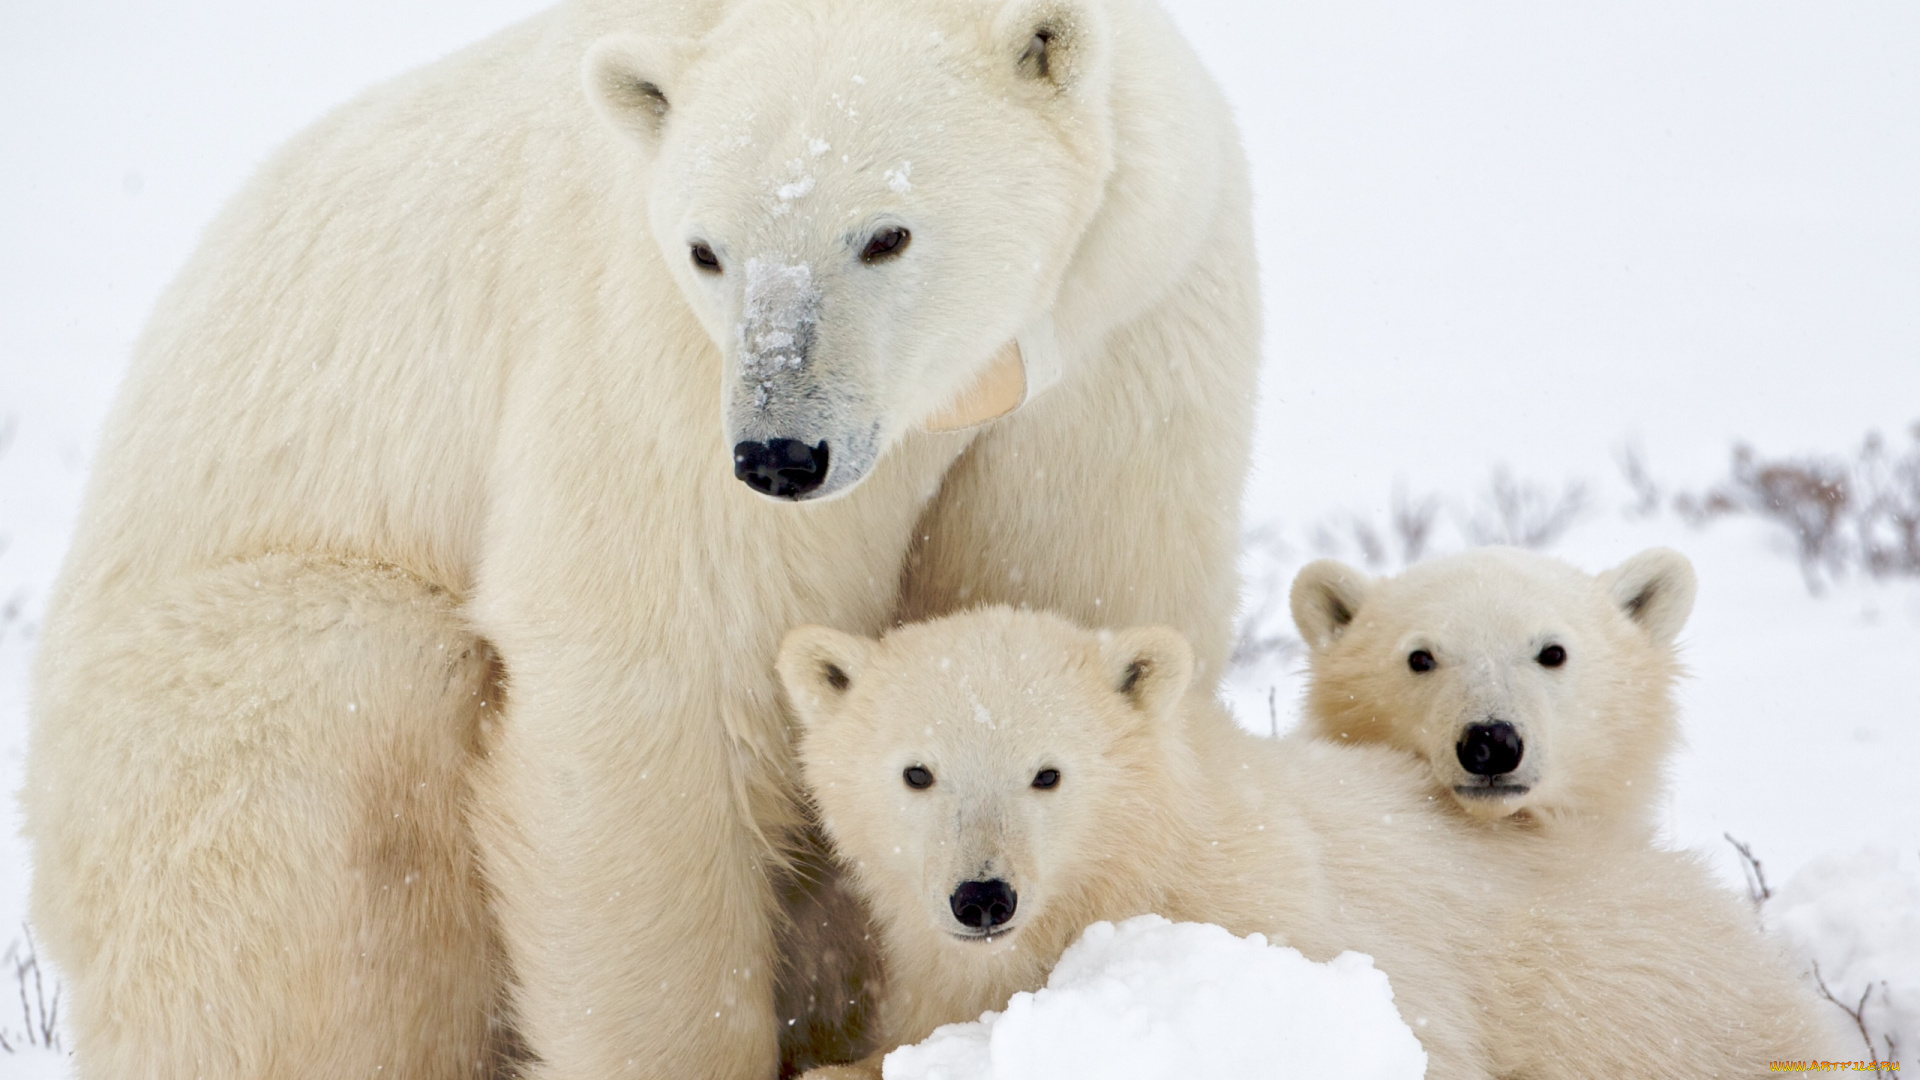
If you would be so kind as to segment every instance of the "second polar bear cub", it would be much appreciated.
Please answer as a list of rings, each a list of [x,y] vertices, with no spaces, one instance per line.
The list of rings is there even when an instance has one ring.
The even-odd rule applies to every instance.
[[[877,641],[815,626],[789,632],[777,660],[781,681],[802,727],[798,756],[821,823],[876,922],[885,970],[878,1031],[883,1048],[913,1042],[1044,985],[1053,963],[1088,924],[1148,913],[1263,934],[1322,962],[1349,948],[1368,953],[1390,978],[1400,1012],[1428,1052],[1430,1078],[1756,1074],[1771,1058],[1823,1043],[1813,1003],[1754,931],[1749,914],[1687,857],[1598,838],[1575,854],[1558,845],[1513,844],[1433,802],[1421,763],[1392,748],[1249,736],[1204,695],[1187,693],[1193,657],[1179,633],[1155,626],[1098,634],[1046,614],[989,608],[900,628]],[[878,1058],[827,1075],[876,1076]]]
[[[1671,689],[1679,672],[1675,642],[1693,607],[1696,577],[1687,558],[1667,548],[1648,549],[1596,577],[1552,558],[1513,548],[1485,547],[1423,562],[1392,578],[1376,579],[1334,560],[1316,561],[1299,572],[1290,594],[1293,617],[1311,653],[1306,728],[1323,739],[1392,745],[1423,758],[1435,782],[1474,818],[1585,822],[1647,831],[1663,781],[1663,769],[1678,735]]]

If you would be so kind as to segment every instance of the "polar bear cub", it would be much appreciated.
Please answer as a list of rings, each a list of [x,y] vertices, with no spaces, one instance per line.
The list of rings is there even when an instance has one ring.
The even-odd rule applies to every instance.
[[[1429,1055],[1429,1077],[1664,1075],[1763,1073],[1767,1059],[1820,1044],[1812,1001],[1755,933],[1750,916],[1688,859],[1627,844],[1514,844],[1434,803],[1420,762],[1388,747],[1258,739],[1239,730],[1208,698],[1187,694],[1192,654],[1178,633],[1157,626],[1096,634],[1046,614],[990,608],[901,628],[876,641],[814,626],[789,632],[777,660],[780,677],[802,728],[799,761],[822,825],[878,926],[885,976],[879,1020],[881,1047],[909,1043],[1043,985],[1054,962],[1087,924],[1148,913],[1264,934],[1321,961],[1350,948],[1370,954],[1392,982],[1397,1006]],[[879,1057],[828,1075],[876,1076]]]
[[[1694,606],[1695,576],[1688,559],[1672,549],[1652,548],[1595,577],[1548,557],[1513,548],[1485,547],[1423,562],[1397,577],[1376,579],[1334,560],[1315,561],[1299,572],[1291,591],[1292,614],[1311,654],[1306,728],[1326,740],[1393,745],[1421,757],[1436,784],[1473,818],[1550,822],[1569,818],[1647,831],[1663,782],[1663,769],[1678,736],[1672,690],[1679,669],[1674,641]]]

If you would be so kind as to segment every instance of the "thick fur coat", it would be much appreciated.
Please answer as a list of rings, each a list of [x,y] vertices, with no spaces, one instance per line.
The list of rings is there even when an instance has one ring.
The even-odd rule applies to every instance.
[[[33,919],[69,982],[80,1077],[475,1076],[517,1056],[539,1077],[769,1077],[776,1069],[783,881],[800,819],[772,659],[783,631],[805,621],[859,632],[985,600],[1046,606],[1094,624],[1162,620],[1190,635],[1209,678],[1224,661],[1235,592],[1232,570],[1260,332],[1244,167],[1226,106],[1163,14],[1145,0],[577,0],[368,93],[292,140],[228,206],[153,315],[112,416],[39,653],[24,812],[36,859]],[[927,434],[1011,341],[1057,343],[1057,384],[985,428]],[[768,498],[735,479],[739,445],[780,438],[821,447],[809,500]]]
[[[1251,737],[1203,699],[1185,697],[1192,657],[1178,632],[1155,626],[1096,635],[1051,616],[994,608],[900,629],[877,641],[813,626],[793,631],[782,650],[779,671],[805,727],[800,760],[823,823],[881,929],[887,988],[880,1013],[885,1044],[908,1043],[1042,986],[1061,952],[1089,923],[1149,913],[1263,934],[1322,962],[1349,948],[1370,954],[1391,981],[1399,1011],[1427,1051],[1433,1080],[1500,1077],[1759,1076],[1769,1060],[1836,1048],[1820,1007],[1739,903],[1688,856],[1654,851],[1613,834],[1508,837],[1467,821],[1430,798],[1428,777],[1415,759],[1391,748]],[[1002,885],[992,926],[970,899]],[[822,1075],[878,1076],[879,1056]]]
[[[1435,792],[1476,820],[1550,829],[1557,825],[1610,828],[1648,839],[1665,785],[1665,768],[1679,737],[1673,687],[1681,671],[1676,639],[1694,605],[1695,577],[1689,560],[1671,549],[1652,548],[1597,576],[1557,560],[1514,548],[1486,547],[1430,560],[1391,578],[1376,579],[1332,559],[1313,562],[1298,574],[1291,595],[1293,616],[1310,651],[1306,730],[1332,742],[1383,744],[1411,752],[1426,763]]]

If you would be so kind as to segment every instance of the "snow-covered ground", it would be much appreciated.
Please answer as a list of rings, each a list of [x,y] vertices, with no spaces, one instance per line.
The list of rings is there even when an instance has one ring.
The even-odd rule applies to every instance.
[[[942,1027],[921,1044],[892,1051],[884,1061],[885,1080],[1056,1080],[1066,1076],[1106,1080],[1241,1080],[1273,1074],[1277,1062],[1303,1077],[1341,1077],[1347,1080],[1420,1080],[1428,1057],[1395,1006],[1388,978],[1365,955],[1348,951],[1323,964],[1310,961],[1294,949],[1269,945],[1262,934],[1240,938],[1213,924],[1172,923],[1156,915],[1141,915],[1118,924],[1097,922],[1063,954],[1043,989],[1015,994],[1004,1011],[989,1012],[979,1020]]]
[[[1740,516],[1697,530],[1667,510],[1635,515],[1614,459],[1631,441],[1670,490],[1700,490],[1721,477],[1736,438],[1769,452],[1847,449],[1872,428],[1899,437],[1920,411],[1920,8],[1904,0],[1834,4],[1635,0],[1588,5],[1392,0],[1174,0],[1175,14],[1234,100],[1254,170],[1269,333],[1255,472],[1248,494],[1253,609],[1300,564],[1347,536],[1350,515],[1385,523],[1397,484],[1471,508],[1495,466],[1549,487],[1585,480],[1591,508],[1550,550],[1595,570],[1656,542],[1686,550],[1701,571],[1700,601],[1684,639],[1692,675],[1683,693],[1689,745],[1676,762],[1668,838],[1710,851],[1731,885],[1742,879],[1725,831],[1751,844],[1778,889],[1769,918],[1835,959],[1822,970],[1850,1002],[1879,979],[1897,1002],[1909,1067],[1920,1041],[1915,911],[1920,849],[1920,582],[1847,579],[1813,596],[1774,529]],[[351,92],[452,49],[543,5],[537,0],[137,3],[69,0],[0,4],[0,788],[19,785],[27,660],[106,408],[145,313],[213,213],[269,149]],[[1286,726],[1295,714],[1299,675],[1282,647],[1235,675],[1230,696],[1249,727]],[[25,849],[0,829],[0,943],[24,915]],[[58,1075],[58,1057],[0,1051],[0,1075]],[[1463,542],[1443,513],[1439,548]],[[0,1035],[17,1044],[24,1028],[0,1019]],[[1284,606],[1263,630],[1284,635]]]

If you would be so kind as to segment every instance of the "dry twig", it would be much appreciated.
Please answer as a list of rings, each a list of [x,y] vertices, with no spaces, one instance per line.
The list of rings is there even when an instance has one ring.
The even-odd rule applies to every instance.
[[[1869,982],[1856,1005],[1850,1007],[1835,996],[1824,980],[1816,960],[1813,965],[1813,973],[1822,996],[1844,1012],[1853,1020],[1869,1052],[1869,1058],[1877,1077],[1884,1079],[1887,1074],[1883,1066],[1894,1064],[1893,1049],[1895,1045],[1890,1035],[1886,1039],[1890,1057],[1885,1063],[1879,1058],[1864,1017],[1865,1008],[1874,987]],[[1886,983],[1881,982],[1882,993],[1888,993]]]
[[[1568,531],[1587,510],[1589,503],[1586,485],[1578,481],[1570,481],[1557,496],[1541,486],[1530,481],[1516,480],[1506,468],[1495,469],[1488,488],[1481,497],[1482,506],[1462,521],[1462,532],[1476,545],[1500,544],[1532,549],[1548,548]]]
[[[56,981],[49,995],[45,984],[30,930],[23,925],[23,936],[11,945],[4,959],[12,966],[22,1010],[24,1033],[19,1047],[0,1029],[0,1049],[10,1054],[25,1048],[36,1047],[57,1052],[60,1048],[59,1019],[60,986]]]
[[[1638,518],[1646,518],[1658,513],[1663,497],[1662,489],[1653,478],[1645,460],[1644,450],[1636,443],[1630,443],[1619,452],[1617,460],[1623,476],[1634,494],[1635,500],[1627,509],[1628,516]]]
[[[1742,868],[1751,901],[1757,910],[1772,896],[1772,892],[1765,879],[1762,863],[1753,854],[1749,845],[1735,839],[1727,832],[1722,835],[1736,850],[1742,861]]]

